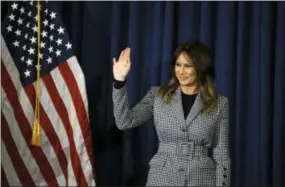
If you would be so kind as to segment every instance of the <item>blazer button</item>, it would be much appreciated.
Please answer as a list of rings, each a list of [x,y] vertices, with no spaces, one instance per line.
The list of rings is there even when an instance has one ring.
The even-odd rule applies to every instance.
[[[185,132],[187,131],[187,128],[182,128],[182,131]]]
[[[183,168],[179,168],[178,171],[181,172],[185,171],[185,169]]]
[[[224,178],[227,178],[227,175],[223,175]]]
[[[226,167],[223,168],[225,172],[227,169]]]
[[[224,181],[223,183],[224,187],[226,184]]]

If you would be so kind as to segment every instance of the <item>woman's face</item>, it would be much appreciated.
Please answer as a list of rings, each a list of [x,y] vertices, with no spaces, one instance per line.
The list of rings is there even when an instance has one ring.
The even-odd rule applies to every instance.
[[[175,74],[178,80],[179,80],[180,86],[192,86],[196,85],[197,81],[197,73],[193,65],[191,58],[185,53],[181,53],[176,60],[174,68]]]

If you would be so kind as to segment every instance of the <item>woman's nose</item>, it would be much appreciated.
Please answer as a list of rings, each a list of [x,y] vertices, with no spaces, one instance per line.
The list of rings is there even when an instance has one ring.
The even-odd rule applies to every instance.
[[[179,72],[180,74],[184,73],[184,71],[185,67],[183,66],[182,65]]]

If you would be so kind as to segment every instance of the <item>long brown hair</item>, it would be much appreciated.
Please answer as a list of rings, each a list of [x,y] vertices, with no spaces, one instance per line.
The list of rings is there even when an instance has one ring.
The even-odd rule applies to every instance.
[[[173,94],[180,84],[176,76],[174,71],[175,63],[179,55],[183,53],[187,54],[189,58],[191,58],[195,69],[197,73],[197,77],[198,81],[197,84],[197,88],[199,91],[204,105],[202,111],[208,111],[216,109],[217,99],[217,92],[214,83],[214,78],[215,74],[214,69],[212,62],[210,49],[206,45],[199,41],[194,40],[188,41],[179,46],[174,53],[173,57],[172,62],[171,70],[172,76],[170,80],[167,85],[160,86],[159,93],[160,97],[166,102],[170,102]]]

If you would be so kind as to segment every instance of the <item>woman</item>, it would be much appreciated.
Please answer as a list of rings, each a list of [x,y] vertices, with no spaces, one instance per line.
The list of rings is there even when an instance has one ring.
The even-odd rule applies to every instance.
[[[113,73],[115,80],[113,91],[114,114],[117,126],[122,130],[135,127],[147,121],[153,116],[154,122],[158,136],[159,142],[158,151],[149,162],[150,167],[147,182],[147,186],[230,186],[230,159],[228,151],[228,135],[229,131],[228,116],[228,101],[226,97],[217,94],[213,81],[214,77],[214,69],[211,60],[210,50],[202,43],[198,41],[190,41],[181,45],[175,52],[172,67],[172,77],[168,84],[159,88],[153,86],[146,95],[137,105],[130,109],[128,103],[127,90],[125,85],[125,81],[131,65],[130,54],[130,49],[128,48],[122,51],[118,61],[114,57],[113,62]]]

